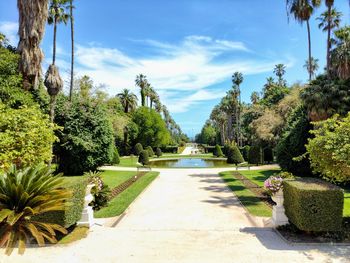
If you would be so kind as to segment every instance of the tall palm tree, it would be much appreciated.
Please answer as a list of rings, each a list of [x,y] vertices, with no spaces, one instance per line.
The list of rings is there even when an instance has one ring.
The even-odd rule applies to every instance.
[[[332,46],[331,39],[331,31],[334,29],[339,27],[341,20],[342,13],[337,11],[335,8],[332,8],[333,4],[334,1],[331,1],[327,0],[326,3],[328,10],[324,12],[317,18],[320,22],[318,26],[323,32],[327,32],[327,52],[326,59],[327,63],[326,66],[327,74],[329,77],[330,69],[330,58],[331,44]]]
[[[259,100],[260,98],[258,92],[254,91],[251,95],[250,100],[251,98],[251,103],[254,104],[256,104]]]
[[[46,22],[48,15],[48,0],[34,0],[30,1],[24,0],[17,0],[17,5],[19,13],[19,28],[18,32],[19,36],[18,51],[20,55],[19,70],[22,74],[23,78],[23,87],[26,91],[32,88],[36,89],[38,86],[38,81],[41,74],[41,64],[44,57],[42,50],[40,48],[40,44],[44,35]]]
[[[284,75],[286,71],[285,70],[286,68],[284,64],[278,64],[276,65],[275,66],[274,71],[273,71],[278,78],[278,82],[279,86],[285,86],[285,82],[283,78]]]
[[[296,21],[303,25],[305,21],[307,25],[308,41],[308,56],[309,64],[311,64],[311,56],[312,58],[311,49],[311,36],[310,25],[309,21],[315,9],[321,4],[321,0],[286,0],[286,3],[288,15],[293,15]],[[310,81],[312,77],[311,72],[307,72],[309,73],[309,79]]]
[[[238,146],[242,146],[241,126],[241,95],[240,86],[244,79],[243,78],[243,74],[239,72],[235,72],[232,76],[232,81],[237,90],[236,92],[238,93],[238,103],[236,103],[236,119],[238,131],[237,132],[237,142]]]
[[[70,86],[69,95],[69,99],[71,102],[73,92],[74,76],[74,18],[73,11],[74,7],[73,4],[73,0],[70,0],[69,9],[70,13],[69,15],[70,19],[71,33],[71,61],[70,80]]]
[[[57,29],[57,25],[62,22],[66,24],[69,18],[69,16],[65,11],[67,7],[66,5],[69,0],[51,0],[49,9],[48,24],[53,24],[54,28],[53,39],[53,56],[52,63],[49,67],[46,73],[44,83],[50,96],[50,109],[49,116],[50,114],[50,119],[53,123],[54,118],[54,114],[57,97],[58,94],[63,87],[63,81],[60,76],[58,66],[57,68],[55,64],[56,56],[56,43]]]
[[[350,78],[350,26],[346,26],[334,32],[336,39],[333,40],[335,44],[335,46],[331,51],[331,66],[332,70],[338,77],[342,79],[346,79]]]
[[[304,68],[306,68],[308,72],[311,72],[312,78],[313,80],[315,76],[317,71],[319,68],[318,62],[319,60],[312,57],[311,59],[311,64],[309,64],[310,62],[309,60],[306,60],[304,66]]]
[[[150,107],[152,110],[153,103],[158,95],[157,94],[155,90],[151,85],[149,88],[149,95],[150,103]]]
[[[155,108],[156,112],[161,113],[162,111],[162,105],[160,101],[158,94],[154,102],[155,106]]]
[[[122,92],[117,94],[117,96],[120,100],[124,108],[124,112],[128,114],[129,110],[134,110],[137,106],[137,96],[129,90],[124,88]]]
[[[137,75],[135,81],[136,85],[140,88],[141,98],[141,106],[145,106],[145,98],[146,100],[145,92],[148,84],[146,76],[142,74],[138,74],[140,75]]]

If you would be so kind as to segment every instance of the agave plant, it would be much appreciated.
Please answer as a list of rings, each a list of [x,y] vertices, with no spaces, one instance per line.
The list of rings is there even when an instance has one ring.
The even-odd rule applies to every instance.
[[[10,255],[17,245],[19,254],[23,254],[30,239],[34,238],[39,246],[43,246],[46,240],[52,243],[57,243],[55,230],[65,234],[67,233],[66,229],[59,225],[31,219],[35,216],[50,211],[58,211],[64,209],[64,203],[71,194],[61,187],[63,179],[59,176],[53,176],[50,168],[43,165],[39,165],[35,167],[18,170],[14,165],[2,175],[0,175],[0,247],[6,247],[5,254]]]

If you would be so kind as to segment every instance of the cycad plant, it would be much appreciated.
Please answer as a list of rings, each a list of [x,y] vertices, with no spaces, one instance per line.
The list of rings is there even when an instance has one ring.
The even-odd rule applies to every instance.
[[[38,166],[21,170],[17,170],[13,165],[7,172],[0,176],[0,247],[6,247],[5,254],[10,255],[15,247],[18,246],[18,250],[20,254],[24,253],[26,245],[31,238],[35,239],[39,246],[43,246],[46,240],[52,243],[56,243],[55,232],[56,231],[66,234],[66,229],[59,225],[34,220],[32,217],[46,212],[64,210],[64,203],[71,194],[62,188],[61,189],[63,179],[59,176],[53,176],[50,168],[43,165]]]

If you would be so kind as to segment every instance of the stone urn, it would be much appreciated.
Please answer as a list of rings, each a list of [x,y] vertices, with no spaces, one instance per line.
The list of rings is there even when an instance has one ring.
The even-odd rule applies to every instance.
[[[272,216],[272,220],[275,227],[283,225],[288,224],[288,219],[285,213],[284,204],[283,206],[284,201],[283,190],[281,189],[275,193],[271,196],[272,200],[277,204],[273,206]]]
[[[82,212],[82,216],[80,220],[76,223],[80,226],[85,226],[90,227],[94,225],[94,221],[93,210],[91,206],[89,206],[90,202],[93,201],[93,196],[91,193],[91,189],[96,185],[92,184],[88,184],[86,190],[86,192],[84,200],[84,207]]]

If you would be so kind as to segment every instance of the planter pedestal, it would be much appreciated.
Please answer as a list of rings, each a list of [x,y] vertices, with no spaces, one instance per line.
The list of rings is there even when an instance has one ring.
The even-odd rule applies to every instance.
[[[277,192],[271,197],[272,199],[276,204],[277,205],[273,206],[272,216],[272,220],[275,227],[283,225],[288,224],[288,219],[286,215],[285,216],[285,211],[283,203],[284,201],[283,192],[284,191],[280,190]]]
[[[95,224],[94,219],[93,210],[91,206],[89,206],[89,203],[94,200],[93,199],[91,192],[92,187],[94,187],[94,184],[89,184],[87,187],[84,202],[84,206],[81,219],[77,222],[77,225],[82,226],[91,227]]]

